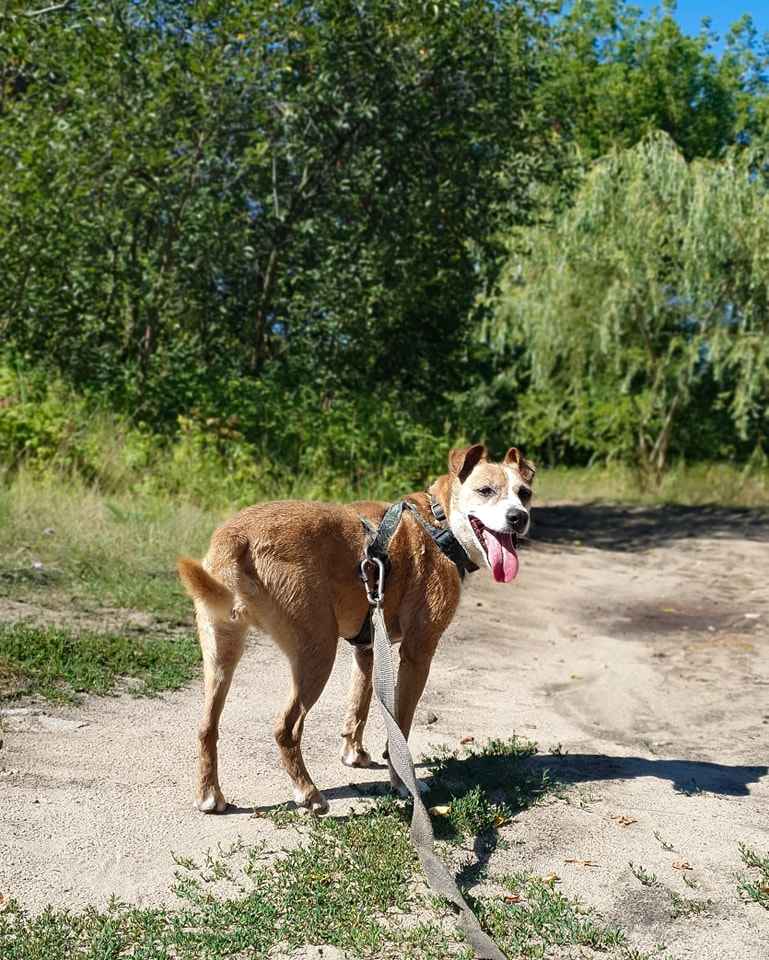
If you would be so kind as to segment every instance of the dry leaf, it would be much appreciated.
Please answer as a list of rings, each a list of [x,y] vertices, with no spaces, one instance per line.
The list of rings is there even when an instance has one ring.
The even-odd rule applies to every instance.
[[[468,735],[469,736],[462,737],[460,740],[460,744],[468,744],[474,742],[474,736]]]
[[[674,869],[685,871],[689,871],[693,870],[692,866],[686,861],[675,861],[672,865]]]
[[[434,815],[445,816],[449,814],[450,810],[450,804],[439,804],[429,808],[429,813]]]
[[[572,864],[590,867],[597,867],[600,865],[598,863],[590,859],[586,860],[575,859],[573,858],[567,858],[564,862],[568,864]]]
[[[631,817],[626,815],[615,815],[610,818],[615,820],[619,825],[625,827],[633,824],[638,822],[637,819]]]
[[[556,883],[560,882],[560,877],[554,873],[551,873],[541,879],[546,884],[552,886]]]

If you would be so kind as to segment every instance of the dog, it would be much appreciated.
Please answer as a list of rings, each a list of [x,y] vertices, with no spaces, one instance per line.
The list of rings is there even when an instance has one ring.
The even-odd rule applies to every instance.
[[[268,632],[288,659],[294,683],[289,701],[274,730],[283,765],[293,783],[295,804],[313,813],[325,813],[329,805],[307,771],[300,748],[305,719],[330,676],[340,638],[357,637],[370,609],[359,572],[368,533],[362,518],[377,526],[389,505],[365,500],[344,505],[298,501],[274,501],[246,508],[215,531],[203,562],[180,557],[177,571],[194,604],[204,667],[204,707],[200,727],[196,798],[195,804],[202,813],[223,812],[227,805],[218,780],[217,745],[220,715],[250,627]],[[444,520],[474,568],[486,568],[497,582],[511,582],[518,572],[517,537],[528,533],[534,466],[512,446],[500,462],[491,462],[482,443],[449,452],[448,471],[424,491],[407,497],[424,521]],[[396,695],[397,722],[407,738],[417,704],[423,692],[436,646],[457,610],[461,587],[460,569],[439,547],[416,516],[407,509],[391,539],[383,611],[390,638],[401,643]],[[342,730],[342,762],[349,767],[367,767],[372,761],[362,742],[372,694],[372,645],[355,645],[348,704]]]

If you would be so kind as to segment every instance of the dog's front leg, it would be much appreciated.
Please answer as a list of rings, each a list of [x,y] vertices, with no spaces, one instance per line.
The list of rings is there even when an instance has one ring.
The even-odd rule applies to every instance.
[[[373,648],[356,646],[354,650],[354,654],[348,699],[348,704],[343,726],[342,735],[344,743],[341,760],[344,764],[351,767],[368,767],[371,763],[371,758],[363,745],[363,733],[370,707],[372,692]]]

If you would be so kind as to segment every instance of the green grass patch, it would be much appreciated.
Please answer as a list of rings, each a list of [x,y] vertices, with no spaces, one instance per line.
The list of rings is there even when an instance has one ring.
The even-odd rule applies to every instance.
[[[769,853],[764,857],[743,843],[739,843],[739,849],[743,863],[753,871],[751,875],[739,877],[738,889],[741,896],[758,904],[769,911]]]
[[[532,771],[526,761],[538,751],[535,743],[514,736],[508,740],[493,739],[480,746],[471,745],[460,751],[438,750],[424,760],[433,772],[429,803],[442,812],[435,820],[436,837],[445,840],[459,841],[466,837],[492,833],[510,821],[515,814],[535,803],[556,786],[546,770]]]
[[[174,566],[177,555],[203,556],[214,528],[230,512],[227,508],[218,513],[164,496],[106,497],[75,482],[41,482],[22,472],[11,486],[0,492],[0,593],[19,599],[39,599],[42,594],[71,605],[136,609],[191,623],[192,605],[180,586]]]
[[[140,636],[128,633],[75,632],[54,626],[38,626],[24,622],[10,624],[0,624],[0,700],[23,696],[41,696],[51,700],[74,701],[83,693],[107,694],[115,690],[121,679],[128,678],[139,682],[130,686],[131,692],[147,694],[166,689],[178,689],[193,676],[200,658],[198,646],[190,637]]]
[[[632,949],[625,933],[616,926],[602,923],[597,917],[576,899],[568,897],[555,888],[555,880],[524,874],[509,874],[500,879],[509,892],[506,897],[481,900],[476,902],[483,925],[509,956],[529,960],[540,960],[551,955],[551,948],[567,946],[586,947],[610,956],[639,960],[646,960],[647,955]]]
[[[50,909],[37,916],[28,915],[13,902],[0,912],[0,952],[5,960],[70,960],[74,956],[104,960],[127,956],[152,960],[262,960],[278,947],[288,953],[305,944],[334,945],[350,957],[422,960],[470,960],[471,953],[458,934],[451,915],[423,887],[419,865],[408,838],[408,805],[389,797],[377,800],[367,812],[343,818],[295,819],[289,826],[301,834],[300,844],[271,861],[262,846],[237,843],[209,854],[200,862],[178,855],[175,890],[178,900],[173,909],[141,909],[114,902],[105,910],[90,909],[80,913]],[[525,875],[510,875],[498,879],[507,893],[473,902],[482,923],[512,957],[543,958],[556,946],[587,946],[617,960],[646,960],[646,955],[632,950],[623,931],[605,924],[577,901],[556,890],[552,880]]]
[[[586,467],[563,467],[545,468],[538,471],[535,483],[536,499],[540,501],[605,502],[632,505],[669,505],[736,507],[769,507],[769,472],[762,463],[739,466],[728,462],[675,464],[663,475],[660,485],[649,489],[640,485],[638,472],[630,467],[617,464]]]

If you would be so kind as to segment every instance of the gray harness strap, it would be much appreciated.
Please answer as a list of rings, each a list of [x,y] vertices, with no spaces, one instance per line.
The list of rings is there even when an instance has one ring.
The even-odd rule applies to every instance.
[[[410,837],[430,888],[449,902],[457,914],[457,920],[464,932],[477,960],[507,960],[506,956],[484,931],[462,895],[449,869],[435,853],[433,828],[428,812],[422,800],[409,747],[395,717],[395,676],[390,639],[386,629],[383,607],[385,564],[389,565],[387,546],[402,515],[404,502],[389,509],[384,518],[383,527],[374,538],[375,549],[369,552],[362,568],[363,577],[370,604],[370,628],[373,635],[373,685],[387,731],[389,761],[393,770],[413,798],[413,809]],[[376,587],[370,586],[364,565],[368,562],[381,562],[379,582]],[[430,528],[409,503],[404,504],[412,509],[421,526],[437,540]],[[460,576],[465,573],[460,566]],[[442,544],[437,544],[446,552]]]

